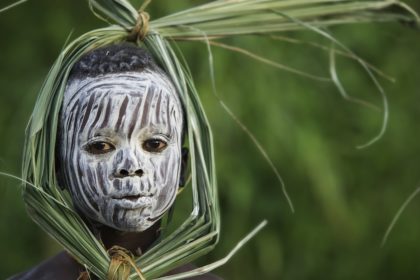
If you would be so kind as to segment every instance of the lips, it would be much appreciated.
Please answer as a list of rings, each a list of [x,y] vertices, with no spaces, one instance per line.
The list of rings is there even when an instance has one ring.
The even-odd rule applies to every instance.
[[[111,199],[114,203],[122,208],[131,209],[144,208],[148,207],[152,205],[152,200],[153,200],[151,195],[147,195],[137,194],[139,195],[134,194],[130,194],[130,195],[117,196],[113,196]]]

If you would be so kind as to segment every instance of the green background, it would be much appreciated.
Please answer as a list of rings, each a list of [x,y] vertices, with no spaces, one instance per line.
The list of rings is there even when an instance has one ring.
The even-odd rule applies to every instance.
[[[415,198],[400,218],[384,247],[379,246],[391,219],[408,196],[419,186],[420,176],[420,122],[420,70],[420,32],[402,25],[385,23],[335,27],[331,29],[337,38],[362,57],[396,79],[395,83],[379,78],[386,91],[390,106],[390,119],[385,136],[373,146],[360,150],[355,147],[370,140],[380,130],[382,111],[345,101],[331,83],[319,82],[267,66],[240,54],[214,47],[213,52],[218,94],[264,146],[283,178],[296,208],[296,214],[291,214],[275,175],[250,139],[224,111],[212,93],[206,48],[203,43],[180,43],[191,68],[214,133],[222,222],[220,245],[210,254],[198,260],[197,265],[220,259],[245,235],[264,218],[268,220],[268,226],[235,255],[234,259],[214,272],[226,279],[420,279],[420,223],[419,219],[420,197]],[[0,15],[0,170],[19,175],[25,127],[44,77],[72,31],[72,39],[87,31],[104,25],[91,14],[85,1],[32,0]],[[60,247],[28,218],[20,194],[19,182],[0,176],[0,279],[29,268],[58,251]],[[307,45],[257,37],[234,38],[224,42],[240,46],[278,62],[324,76],[328,76],[328,52]],[[361,67],[347,58],[337,57],[338,72],[348,93],[381,107],[380,95]],[[155,18],[204,1],[156,1],[150,7],[151,17]],[[283,34],[292,38],[330,45],[326,40],[308,32]],[[413,0],[407,2],[420,12],[420,2]],[[1,0],[0,8],[11,2]],[[179,209],[187,207],[178,202]]]

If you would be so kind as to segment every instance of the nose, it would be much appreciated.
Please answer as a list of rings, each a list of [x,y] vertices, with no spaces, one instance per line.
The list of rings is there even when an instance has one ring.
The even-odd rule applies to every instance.
[[[122,150],[118,152],[114,161],[114,177],[118,178],[131,177],[142,177],[144,174],[144,170],[142,167],[142,165],[136,157],[134,152],[130,150]]]

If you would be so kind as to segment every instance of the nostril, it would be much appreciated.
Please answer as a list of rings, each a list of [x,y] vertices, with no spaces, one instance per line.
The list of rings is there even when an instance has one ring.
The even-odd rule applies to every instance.
[[[138,169],[134,171],[132,170],[122,169],[118,169],[115,175],[115,176],[119,178],[135,176],[139,176],[139,177],[143,176],[144,173],[142,169]]]
[[[123,176],[128,176],[129,174],[129,172],[128,171],[124,169],[120,169],[118,172],[118,175]]]

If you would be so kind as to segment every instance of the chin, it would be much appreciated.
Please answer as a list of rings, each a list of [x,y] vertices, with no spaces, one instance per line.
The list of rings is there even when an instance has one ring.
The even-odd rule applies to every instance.
[[[106,220],[106,224],[111,227],[120,231],[131,232],[142,232],[150,228],[157,220],[151,220],[149,214],[145,213],[147,209],[141,209],[144,211],[140,211],[135,209],[133,210],[121,209],[119,215],[115,215],[113,220],[107,221]]]

